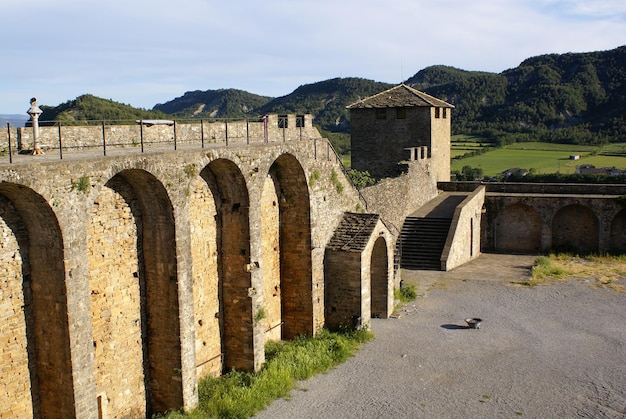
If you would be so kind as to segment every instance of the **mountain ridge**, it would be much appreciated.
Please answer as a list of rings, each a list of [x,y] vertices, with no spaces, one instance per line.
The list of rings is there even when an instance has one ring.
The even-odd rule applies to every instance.
[[[409,77],[404,83],[455,105],[452,123],[452,132],[479,135],[500,143],[534,140],[556,142],[593,143],[626,140],[626,45],[611,50],[581,53],[547,54],[527,58],[518,66],[499,73],[466,70],[444,65],[429,66]],[[390,88],[393,84],[356,77],[330,79],[300,86],[287,95],[275,98],[263,96],[237,89],[198,90],[186,92],[181,96],[164,103],[155,105],[151,110],[135,110],[132,117],[174,117],[184,119],[215,118],[256,118],[266,113],[309,113],[314,115],[314,123],[322,129],[331,132],[348,133],[350,129],[347,105],[368,96]],[[71,121],[85,119],[85,112],[79,112],[70,101],[53,109],[54,117]],[[96,119],[103,119],[122,114],[109,109]]]

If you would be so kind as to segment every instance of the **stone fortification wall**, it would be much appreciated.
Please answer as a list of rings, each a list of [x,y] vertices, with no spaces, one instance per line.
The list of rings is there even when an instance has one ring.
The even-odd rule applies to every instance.
[[[412,213],[438,194],[436,181],[431,174],[433,163],[431,159],[425,159],[415,160],[409,163],[409,168],[407,172],[395,178],[387,178],[383,179],[375,185],[362,189],[361,192],[367,203],[367,212],[380,214],[383,221],[397,238],[405,217]]]
[[[4,336],[12,335],[11,344],[0,347],[4,355],[0,368],[12,368],[2,383],[8,397],[0,403],[1,415],[30,416],[22,413],[43,409],[63,417],[138,416],[178,406],[192,407],[197,401],[196,381],[205,375],[218,375],[235,362],[249,369],[259,369],[264,360],[264,342],[288,331],[314,332],[324,325],[324,250],[344,212],[364,210],[365,205],[343,174],[341,166],[325,139],[276,141],[259,148],[234,144],[224,147],[79,159],[54,160],[52,156],[21,156],[33,162],[0,163],[0,226],[3,294],[5,323]],[[54,350],[44,351],[52,359],[30,362],[29,348],[54,346]],[[226,319],[225,308],[235,303],[245,314]],[[297,302],[303,312],[284,306],[287,297]],[[30,298],[34,317],[20,309]],[[230,249],[222,238],[246,245]],[[220,300],[221,288],[232,297]],[[24,294],[30,287],[37,293]],[[298,220],[285,224],[281,219]]]
[[[528,194],[551,194],[564,195],[568,194],[616,195],[621,195],[626,194],[626,184],[601,184],[535,183],[501,182],[481,182],[472,181],[468,182],[439,182],[438,187],[445,191],[469,192],[475,190],[478,185],[485,185],[487,193],[508,193],[513,194],[517,193]]]
[[[202,120],[160,121],[144,120],[142,124],[137,121],[126,121],[127,124],[93,121],[93,125],[72,126],[56,122],[54,126],[40,126],[38,144],[43,151],[62,148],[67,150],[100,149],[104,146],[109,148],[120,147],[130,147],[151,146],[176,143],[180,145],[221,144],[240,144],[289,141],[304,139],[321,138],[318,131],[312,126],[312,115],[283,115],[270,114],[263,120]],[[33,130],[29,127],[12,127],[10,132],[5,129],[0,130],[0,149],[5,149],[8,145],[9,133],[11,137],[11,147],[14,152],[31,149],[33,144]]]
[[[563,250],[586,253],[591,252],[622,252],[626,250],[624,227],[626,223],[626,211],[623,206],[616,198],[626,194],[626,184],[576,184],[498,183],[482,183],[486,190],[484,212],[482,219],[481,249],[508,252],[538,253],[553,250]],[[479,186],[481,182],[439,182],[439,188],[449,191],[469,191]]]
[[[455,210],[447,240],[442,253],[441,262],[442,264],[441,269],[447,271],[466,263],[480,255],[481,216],[485,198],[485,186],[480,186],[459,204]]]

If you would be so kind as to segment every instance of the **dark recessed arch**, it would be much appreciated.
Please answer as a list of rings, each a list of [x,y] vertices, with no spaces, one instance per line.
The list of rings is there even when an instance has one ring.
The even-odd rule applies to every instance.
[[[508,252],[531,253],[535,253],[541,251],[541,234],[542,224],[540,216],[537,211],[525,204],[517,203],[508,206],[499,211],[495,224],[495,250]]]
[[[44,198],[30,188],[21,185],[5,182],[0,182],[0,200],[4,203],[1,216],[18,241],[22,275],[22,288],[24,303],[23,311],[26,333],[28,365],[33,416],[41,418],[42,414],[60,417],[75,417],[75,406],[71,359],[65,276],[63,237],[56,216]]]
[[[108,181],[106,185],[122,196],[130,208],[136,225],[137,237],[138,278],[140,287],[141,323],[146,401],[146,410],[150,416],[154,412],[163,412],[183,405],[181,381],[172,379],[181,369],[181,350],[175,234],[175,226],[173,208],[166,190],[159,180],[147,171],[136,169],[129,169],[118,173]]]
[[[217,230],[216,235],[218,254],[218,281],[222,347],[224,371],[233,369],[250,371],[254,369],[253,336],[253,320],[251,299],[248,293],[251,286],[251,274],[246,267],[250,262],[249,198],[244,176],[234,162],[224,159],[218,159],[213,161],[202,170],[201,176],[207,183],[214,198],[217,215],[216,226]]]
[[[386,239],[381,236],[376,239],[372,252],[370,266],[371,288],[371,316],[377,318],[387,318],[389,311],[388,303],[389,299],[389,259]]]
[[[610,251],[616,253],[626,253],[626,209],[623,209],[614,217],[611,223],[610,240]]]
[[[597,252],[599,244],[599,224],[598,219],[592,210],[588,207],[578,204],[571,204],[560,209],[555,215],[552,222],[552,248],[559,251],[568,251],[586,253]]]
[[[299,335],[314,335],[312,284],[311,234],[310,209],[310,201],[305,173],[297,158],[289,154],[283,154],[276,159],[270,168],[269,173],[273,180],[278,198],[279,212],[280,274],[282,334],[282,339],[292,339]]]

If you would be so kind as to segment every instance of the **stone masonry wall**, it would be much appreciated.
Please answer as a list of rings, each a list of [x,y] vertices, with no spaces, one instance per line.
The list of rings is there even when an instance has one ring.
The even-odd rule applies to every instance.
[[[225,161],[239,172],[249,195],[249,231],[250,253],[245,260],[250,270],[251,288],[242,290],[250,312],[271,300],[267,290],[276,289],[271,281],[278,273],[265,275],[265,262],[269,273],[278,266],[277,257],[268,257],[267,253],[282,252],[281,247],[262,250],[264,241],[276,243],[276,209],[265,204],[276,199],[274,186],[267,184],[270,167],[281,157],[295,169],[300,164],[303,177],[297,187],[308,188],[308,211],[310,215],[310,258],[295,262],[294,268],[309,272],[310,324],[313,331],[324,325],[324,248],[345,211],[354,211],[365,206],[342,173],[341,167],[323,139],[272,142],[262,147],[249,147],[244,144],[226,147],[79,159],[56,160],[51,156],[26,156],[12,165],[0,162],[0,195],[12,202],[25,194],[47,210],[27,213],[24,224],[48,240],[47,229],[58,224],[62,257],[41,248],[32,264],[37,279],[52,266],[66,277],[58,307],[68,307],[65,314],[68,337],[64,342],[54,340],[55,353],[66,351],[71,364],[72,390],[61,389],[64,402],[70,400],[75,417],[96,419],[99,407],[110,416],[142,414],[133,407],[143,403],[140,386],[145,385],[140,364],[146,348],[137,333],[136,321],[143,313],[141,293],[134,273],[143,269],[134,255],[140,250],[135,229],[140,221],[128,201],[129,196],[138,196],[147,235],[141,242],[150,244],[152,250],[144,249],[146,275],[160,275],[162,297],[171,302],[172,292],[177,293],[178,313],[174,304],[162,309],[152,296],[144,304],[161,314],[177,320],[180,330],[175,350],[171,351],[152,346],[153,356],[181,369],[170,369],[158,379],[175,400],[177,392],[182,395],[182,406],[191,409],[197,402],[197,381],[201,376],[221,373],[219,341],[222,333],[238,334],[238,330],[221,330],[215,316],[219,306],[218,278],[220,274],[216,261],[215,200],[205,181],[197,175],[214,161]],[[10,286],[16,302],[23,298],[23,268],[14,259],[15,242],[7,232],[7,246],[2,251],[2,283]],[[29,392],[27,375],[21,375],[22,382],[2,381],[10,397],[3,411],[20,412],[29,410]],[[258,370],[264,361],[263,343],[268,324],[253,324],[254,339],[249,343],[249,364]],[[0,352],[17,352],[13,358],[11,380],[19,378],[15,371],[27,369],[24,338],[15,345],[0,344]],[[105,184],[122,173],[137,177],[123,200]],[[5,204],[1,219],[8,224],[21,210]],[[175,248],[175,260],[165,263],[150,257],[151,253],[166,254]],[[158,205],[147,202],[150,190],[166,193],[167,199],[160,197]],[[8,308],[19,314],[15,328],[23,336],[24,313]],[[276,319],[277,305],[267,306],[266,320]],[[50,404],[60,399],[47,390],[44,395]],[[168,201],[172,207],[171,221],[166,214]],[[27,254],[31,246],[26,243],[20,253]],[[60,317],[47,329],[53,333]],[[283,179],[280,185],[292,187]],[[159,318],[155,311],[149,318]],[[244,271],[244,266],[232,267]]]
[[[217,228],[215,220],[217,214],[214,199],[209,188],[206,183],[200,179],[196,179],[190,182],[189,211],[191,237],[190,238],[194,302],[193,306],[194,318],[196,370],[197,377],[201,378],[208,375],[217,376],[221,375],[223,367],[223,358],[220,337],[221,332],[219,299],[215,297],[219,294],[218,271]]]
[[[442,270],[450,270],[478,257],[480,254],[481,218],[482,208],[484,204],[485,196],[485,187],[479,187],[458,205],[455,211],[450,228],[450,232],[442,253]]]
[[[130,208],[122,196],[112,189],[104,187],[94,203],[89,219],[88,236],[88,247],[90,302],[92,314],[96,383],[102,414],[106,417],[137,417],[146,415],[146,405],[144,381],[141,327],[142,307],[138,277],[137,230]]]
[[[23,272],[28,272],[27,261],[22,260],[28,256],[23,254],[25,248],[20,246],[20,241],[24,246],[27,235],[24,224],[19,218],[15,209],[10,202],[3,197],[0,197],[0,259],[2,263],[0,267],[0,320],[0,373],[0,417],[29,417],[33,411],[31,396],[31,379],[28,366],[26,319],[24,315],[25,300],[23,289]]]
[[[201,144],[240,144],[289,141],[304,139],[321,138],[317,129],[313,127],[311,115],[302,115],[303,127],[296,123],[296,115],[286,115],[287,127],[279,122],[279,115],[271,114],[267,116],[267,123],[257,120],[188,120],[165,123],[151,124],[148,119],[143,124],[133,121],[114,125],[106,121],[93,121],[95,125],[67,126],[57,122],[55,126],[40,126],[38,139],[39,147],[44,150],[58,150],[60,145],[67,150],[101,149],[105,144],[107,148],[121,147],[126,148],[138,148],[143,141],[144,146],[173,145],[175,140],[178,145]],[[33,142],[33,132],[31,127],[15,127],[10,130],[12,150],[16,152],[21,149],[31,149]],[[0,149],[7,147],[9,131],[0,129]]]
[[[263,290],[264,300],[262,314],[257,314],[257,321],[261,322],[265,331],[264,341],[281,339],[282,322],[281,307],[280,243],[279,218],[279,199],[272,179],[269,175],[264,183],[260,205],[262,213],[262,223],[261,227],[263,239],[262,252]]]

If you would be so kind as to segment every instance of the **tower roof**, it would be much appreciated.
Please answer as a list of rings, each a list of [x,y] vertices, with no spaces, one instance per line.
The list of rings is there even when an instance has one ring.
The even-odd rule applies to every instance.
[[[435,107],[454,108],[454,106],[444,101],[412,88],[404,84],[400,84],[387,90],[361,100],[347,106],[348,109],[365,108],[383,108],[406,107]]]

